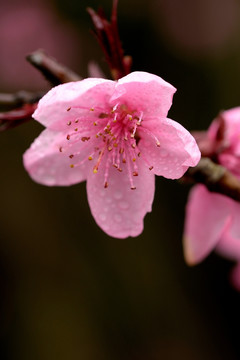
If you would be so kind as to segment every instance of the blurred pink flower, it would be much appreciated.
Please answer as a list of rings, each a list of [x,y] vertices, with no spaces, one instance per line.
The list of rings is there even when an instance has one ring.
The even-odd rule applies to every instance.
[[[48,83],[38,71],[28,64],[25,58],[28,54],[40,48],[46,50],[50,55],[55,57],[61,62],[65,64],[69,67],[78,69],[81,60],[80,57],[81,43],[76,31],[72,25],[60,18],[52,2],[48,2],[44,0],[23,0],[19,1],[15,0],[8,2],[0,2],[0,46],[2,50],[0,58],[0,77],[1,81],[0,86],[3,91],[25,89],[31,90],[40,89],[49,89]]]
[[[220,194],[209,192],[204,185],[197,185],[191,191],[186,210],[186,215],[184,235],[184,248],[185,258],[188,264],[193,265],[198,263],[204,259],[214,249],[219,253],[224,256],[240,263],[240,203],[235,201],[228,197]],[[240,179],[240,106],[224,112],[213,122],[208,131],[205,148],[210,148],[210,142],[218,153],[215,154],[218,162],[224,166]],[[232,279],[236,288],[240,289],[240,265],[238,265],[232,275]],[[222,134],[218,141],[220,125]]]
[[[93,216],[99,226],[108,234],[114,237],[122,238],[139,235],[143,229],[143,219],[147,212],[150,212],[155,190],[154,174],[159,175],[172,179],[180,178],[189,167],[197,164],[200,157],[199,149],[193,137],[179,124],[172,120],[165,118],[172,103],[172,97],[176,89],[159,77],[145,72],[134,72],[122,78],[118,82],[96,78],[90,78],[77,82],[69,83],[57,86],[50,91],[40,100],[39,105],[33,116],[38,121],[47,127],[34,142],[24,155],[24,164],[31,177],[36,181],[49,186],[56,185],[71,185],[87,179],[87,190],[89,203]]]

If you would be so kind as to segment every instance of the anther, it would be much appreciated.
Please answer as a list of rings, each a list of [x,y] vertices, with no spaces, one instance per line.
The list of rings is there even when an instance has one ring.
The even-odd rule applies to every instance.
[[[161,142],[157,141],[156,142],[157,147],[160,147],[160,143]]]
[[[126,142],[128,140],[127,136],[125,136],[124,139]]]
[[[70,168],[74,168],[74,164],[72,164],[71,163]]]
[[[94,111],[94,107],[92,107],[91,106],[90,111]]]
[[[67,140],[70,140],[70,136],[69,133],[66,137]]]
[[[118,144],[116,143],[113,144],[114,147],[118,147]]]
[[[75,128],[74,131],[77,132],[78,130],[78,128]]]
[[[123,163],[126,163],[126,159],[124,157],[122,160]]]
[[[118,167],[117,170],[120,172],[124,171],[122,169]]]
[[[99,170],[95,167],[94,166],[93,173],[97,173],[98,171]]]
[[[97,122],[94,122],[93,125],[96,126],[97,126]]]
[[[79,122],[78,118],[77,120],[76,118],[74,122],[77,124]]]
[[[118,169],[118,165],[116,163],[112,165],[114,166],[112,167],[116,167],[114,168]]]
[[[133,176],[138,176],[138,172],[134,171],[133,174]]]
[[[93,159],[92,156],[89,156],[88,159],[89,160],[91,161]]]
[[[123,148],[120,148],[119,153],[122,154],[123,154],[124,150]]]
[[[108,151],[111,151],[113,149],[110,145],[108,148]]]
[[[136,158],[133,158],[132,161],[135,162],[136,160]]]
[[[68,110],[66,111],[70,111],[71,109],[71,107],[70,107],[66,109]]]
[[[131,186],[131,190],[136,190],[136,187],[135,186]]]
[[[108,182],[105,182],[104,187],[104,188],[108,188]]]
[[[72,158],[71,159],[75,156],[72,154],[68,156],[70,157],[68,158]]]
[[[150,166],[149,168],[150,172],[153,168],[153,166]]]
[[[62,152],[63,150],[63,148],[61,147],[59,147],[59,151]]]
[[[131,143],[133,144],[131,145],[134,150],[136,148],[136,144],[135,143]]]
[[[140,152],[137,154],[139,158],[141,156],[141,152]]]
[[[80,139],[84,142],[89,140],[91,138],[89,137],[83,137]]]
[[[67,124],[69,127],[71,125],[71,121],[68,121]]]

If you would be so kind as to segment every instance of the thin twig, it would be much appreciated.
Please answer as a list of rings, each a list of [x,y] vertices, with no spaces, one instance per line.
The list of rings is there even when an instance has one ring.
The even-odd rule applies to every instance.
[[[19,107],[25,104],[32,104],[38,102],[40,99],[44,94],[44,92],[31,92],[23,91],[19,91],[17,92],[12,94],[4,93],[0,93],[0,106],[3,107],[14,108]]]
[[[184,174],[183,180],[192,181],[203,184],[207,187],[209,191],[219,193],[227,196],[239,202],[240,202],[240,181],[231,173],[225,168],[215,163],[208,158],[203,157],[200,161],[197,166],[193,168],[189,168],[185,175]]]
[[[59,63],[52,57],[48,55],[42,50],[37,50],[26,57],[27,60],[40,71],[51,84],[55,86],[64,83],[81,80],[81,77],[71,70],[63,65]]]

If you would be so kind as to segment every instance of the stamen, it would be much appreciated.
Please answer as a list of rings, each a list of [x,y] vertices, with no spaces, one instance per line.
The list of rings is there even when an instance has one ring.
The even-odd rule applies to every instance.
[[[70,126],[71,125],[71,121],[68,121],[67,125]]]
[[[70,140],[70,136],[69,133],[66,137],[67,140]]]

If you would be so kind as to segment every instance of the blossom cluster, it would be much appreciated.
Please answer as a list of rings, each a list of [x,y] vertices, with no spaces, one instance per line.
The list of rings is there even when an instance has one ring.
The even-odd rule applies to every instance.
[[[186,260],[188,264],[193,265],[202,261],[213,250],[230,259],[237,262],[237,263],[231,275],[232,281],[235,287],[240,291],[240,203],[224,195],[210,192],[207,189],[204,185],[195,185],[191,191],[186,209],[186,215],[184,235],[184,251]],[[214,155],[214,160],[221,164],[240,180],[240,106],[227,111],[222,112],[212,123],[207,133],[204,148],[211,150]],[[221,137],[219,140],[219,133],[221,130]],[[212,151],[215,147],[215,152]]]

